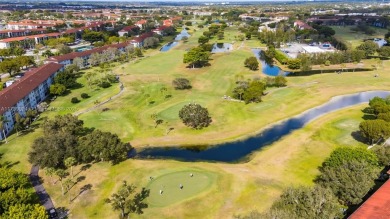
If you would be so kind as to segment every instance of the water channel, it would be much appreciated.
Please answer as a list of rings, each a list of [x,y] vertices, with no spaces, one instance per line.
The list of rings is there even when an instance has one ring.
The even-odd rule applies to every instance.
[[[289,72],[286,72],[281,69],[277,66],[275,65],[271,65],[266,62],[261,58],[260,53],[263,50],[259,49],[252,49],[252,51],[257,59],[259,60],[262,66],[262,72],[267,75],[270,76],[276,76],[280,75],[285,76],[289,74]]]
[[[314,119],[336,110],[367,102],[376,96],[382,97],[383,98],[390,95],[390,91],[369,91],[365,92],[361,92],[349,95],[338,96],[331,98],[331,100],[324,104],[308,110],[298,115],[274,124],[264,130],[260,133],[240,141],[231,142],[215,145],[203,145],[187,147],[174,146],[170,147],[154,147],[145,149],[140,151],[136,151],[132,153],[138,159],[173,159],[183,161],[197,161],[220,162],[238,162],[248,160],[250,154],[263,147],[271,144],[294,131],[301,128]]]

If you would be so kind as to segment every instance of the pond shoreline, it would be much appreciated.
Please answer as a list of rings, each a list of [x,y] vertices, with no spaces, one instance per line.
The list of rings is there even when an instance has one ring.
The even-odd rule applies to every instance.
[[[258,138],[262,138],[263,133],[270,135],[272,139],[266,139],[266,143],[261,141],[262,145],[251,149],[245,148],[251,152],[246,151],[241,158],[227,161],[221,160],[213,160],[211,155],[207,155],[205,159],[192,158],[187,161],[195,161],[228,162],[240,162],[244,158],[248,158],[253,153],[265,146],[270,145],[279,140],[283,137],[289,135],[293,131],[300,129],[312,121],[330,113],[336,111],[364,103],[368,101],[360,101],[360,99],[355,103],[348,103],[348,105],[339,107],[325,112],[326,113],[319,112],[317,116],[309,117],[309,120],[304,120],[292,125],[302,126],[295,128],[295,127],[287,129],[288,131],[280,136],[276,136],[276,140],[271,134],[267,133],[274,128],[283,125],[291,120],[292,121],[312,111],[326,107],[333,104],[337,103],[337,99],[350,98],[366,98],[360,96],[369,96],[371,98],[375,96],[385,96],[390,95],[390,91],[380,90],[375,90],[371,91],[365,91],[342,95],[333,96],[328,101],[314,107],[307,109],[300,113],[278,121],[252,132],[230,141],[221,141],[220,143],[200,144],[189,144],[165,146],[150,146],[139,148],[138,154],[137,150],[131,154],[133,155],[137,154],[141,159],[150,159],[148,152],[152,153],[157,151],[171,151],[175,150],[176,155],[182,153],[186,153],[190,156],[187,152],[182,151],[191,149],[196,152],[194,156],[200,156],[199,153],[203,151],[215,150],[221,147],[227,147],[231,148],[240,146],[247,147],[244,145],[240,145],[232,146],[232,144],[241,144],[247,141],[254,141]],[[167,159],[184,160],[168,156],[163,156],[163,159]],[[161,159],[158,155],[155,159]],[[250,144],[257,144],[253,142]]]

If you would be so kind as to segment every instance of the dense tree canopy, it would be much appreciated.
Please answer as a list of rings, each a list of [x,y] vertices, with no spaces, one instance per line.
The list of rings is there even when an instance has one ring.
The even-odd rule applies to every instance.
[[[185,78],[175,78],[172,82],[173,87],[178,90],[190,89],[192,88],[191,84],[189,80]]]
[[[184,55],[183,62],[186,63],[187,63],[194,68],[197,67],[201,67],[208,63],[209,58],[210,56],[210,52],[204,50],[204,49],[200,47],[196,47],[191,49],[185,54]]]
[[[73,115],[68,114],[63,116],[57,116],[53,119],[49,119],[43,122],[41,126],[45,135],[34,140],[31,151],[29,153],[29,161],[34,164],[37,164],[44,168],[65,168],[66,166],[65,161],[71,157],[75,158],[78,163],[86,163],[94,161],[98,162],[101,161],[110,161],[115,164],[127,158],[127,153],[131,150],[131,146],[127,143],[122,143],[118,136],[107,132],[102,132],[98,130],[94,130],[92,131],[83,127],[83,122]]]
[[[18,219],[31,218],[44,219],[48,218],[46,211],[44,207],[38,204],[38,200],[36,195],[31,188],[31,184],[27,175],[19,172],[17,172],[11,169],[2,167],[0,170],[0,218],[14,218]]]
[[[244,65],[250,69],[251,70],[257,70],[259,65],[259,63],[256,57],[250,57],[246,59],[244,63]]]
[[[208,126],[212,121],[210,116],[208,110],[200,105],[195,103],[191,103],[189,104],[184,106],[179,112],[179,116],[185,125],[191,127],[195,129],[201,129]]]
[[[352,148],[344,147],[339,147],[334,150],[327,159],[326,158],[322,165],[323,168],[328,167],[339,167],[344,164],[342,163],[345,161],[355,161],[366,162],[371,165],[376,166],[378,165],[378,159],[375,154],[372,151],[368,150],[364,147],[356,147]]]

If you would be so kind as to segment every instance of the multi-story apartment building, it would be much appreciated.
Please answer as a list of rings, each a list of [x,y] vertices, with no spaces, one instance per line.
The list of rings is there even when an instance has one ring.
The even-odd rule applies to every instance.
[[[0,91],[0,115],[4,116],[5,120],[4,125],[4,133],[1,129],[0,139],[4,139],[4,134],[7,135],[13,130],[15,123],[15,114],[17,113],[21,115],[21,116],[25,116],[28,109],[35,109],[37,105],[48,97],[49,93],[49,86],[53,83],[55,75],[59,72],[63,70],[63,65],[55,63],[49,63],[37,68],[31,70],[25,73],[25,75],[18,81],[14,83],[8,87]]]

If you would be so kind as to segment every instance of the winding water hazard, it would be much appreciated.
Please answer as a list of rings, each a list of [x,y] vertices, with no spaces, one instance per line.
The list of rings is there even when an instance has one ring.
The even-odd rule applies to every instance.
[[[274,124],[256,135],[252,136],[240,141],[223,143],[216,145],[203,145],[187,147],[171,146],[173,147],[155,147],[133,152],[135,158],[140,159],[173,159],[183,161],[197,161],[220,162],[242,162],[248,160],[251,153],[275,142],[294,131],[301,128],[311,121],[319,117],[334,111],[348,107],[364,103],[377,96],[383,98],[390,95],[390,91],[368,91],[352,94],[333,97],[331,100],[324,104],[308,110],[298,115]]]

